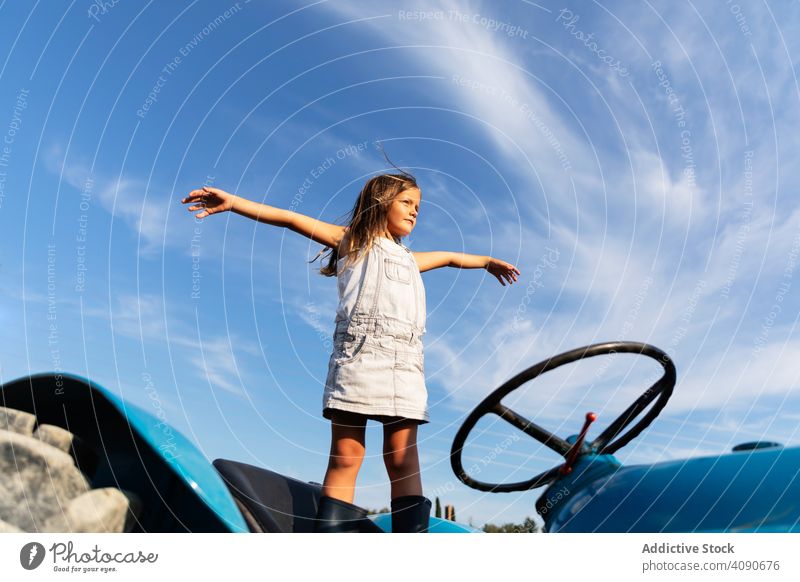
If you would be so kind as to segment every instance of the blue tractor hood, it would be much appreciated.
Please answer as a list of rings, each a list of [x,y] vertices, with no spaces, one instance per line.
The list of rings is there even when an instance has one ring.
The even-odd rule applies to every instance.
[[[785,448],[772,445],[764,448],[748,447],[729,454],[623,467],[610,455],[587,455],[579,459],[572,474],[553,482],[537,502],[537,510],[544,520],[548,532],[799,532],[800,525],[800,447]]]

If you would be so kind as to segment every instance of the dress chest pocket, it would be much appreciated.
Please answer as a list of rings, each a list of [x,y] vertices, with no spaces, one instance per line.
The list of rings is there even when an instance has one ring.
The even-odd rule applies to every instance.
[[[388,258],[384,258],[384,269],[387,278],[402,283],[407,284],[411,284],[411,271],[408,265],[400,261]]]

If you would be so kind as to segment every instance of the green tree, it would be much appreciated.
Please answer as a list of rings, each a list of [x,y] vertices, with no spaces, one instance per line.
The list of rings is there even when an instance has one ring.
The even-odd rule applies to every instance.
[[[435,499],[435,517],[440,519],[442,515],[441,510],[441,505],[440,500],[437,495]]]
[[[508,523],[499,526],[494,524],[489,523],[485,524],[483,531],[486,533],[536,533],[540,531],[537,523],[531,517],[526,517],[522,524]]]

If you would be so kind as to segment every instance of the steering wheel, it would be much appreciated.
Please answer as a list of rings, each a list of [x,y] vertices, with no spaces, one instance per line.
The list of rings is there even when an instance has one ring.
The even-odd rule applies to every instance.
[[[640,354],[656,360],[664,369],[663,375],[638,398],[593,441],[584,446],[583,452],[591,451],[600,454],[612,454],[641,433],[663,409],[671,395],[676,381],[676,372],[674,364],[667,354],[652,345],[643,343],[618,341],[590,345],[569,351],[534,365],[507,381],[487,397],[471,412],[457,432],[451,450],[451,466],[457,477],[468,486],[482,491],[497,492],[526,491],[546,484],[558,478],[561,466],[555,467],[528,480],[509,484],[496,484],[479,481],[468,476],[462,465],[462,452],[467,437],[480,418],[489,413],[494,413],[525,433],[566,458],[574,445],[552,434],[499,402],[509,393],[542,374],[566,364],[594,356],[619,353],[629,353]],[[640,421],[624,434],[620,434],[655,398],[659,398]]]

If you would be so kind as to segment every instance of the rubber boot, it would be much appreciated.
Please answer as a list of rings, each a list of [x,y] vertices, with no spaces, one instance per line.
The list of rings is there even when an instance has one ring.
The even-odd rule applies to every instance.
[[[364,529],[367,513],[365,509],[341,500],[321,495],[313,531],[321,533],[361,533]]]
[[[391,501],[392,529],[392,533],[425,533],[428,531],[431,506],[431,501],[423,496],[410,495],[396,498]]]

